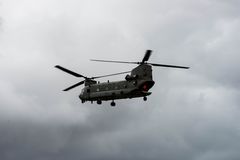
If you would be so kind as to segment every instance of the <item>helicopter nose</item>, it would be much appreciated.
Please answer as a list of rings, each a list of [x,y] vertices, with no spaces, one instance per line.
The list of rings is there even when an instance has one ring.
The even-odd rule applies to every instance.
[[[79,97],[82,101],[83,99],[83,97],[80,93]]]

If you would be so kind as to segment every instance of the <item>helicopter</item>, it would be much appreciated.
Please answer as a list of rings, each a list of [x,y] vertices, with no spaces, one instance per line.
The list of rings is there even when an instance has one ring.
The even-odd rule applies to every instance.
[[[100,62],[120,63],[133,64],[139,65],[130,71],[93,77],[87,77],[78,73],[74,72],[59,65],[54,66],[58,69],[78,78],[84,78],[84,80],[77,83],[63,90],[64,91],[68,91],[74,88],[84,84],[84,88],[81,91],[79,97],[82,103],[88,102],[89,100],[92,104],[95,100],[97,104],[101,105],[103,101],[111,101],[110,106],[116,106],[115,100],[120,99],[125,99],[130,98],[128,99],[143,97],[143,101],[147,101],[147,96],[151,95],[150,89],[154,86],[155,82],[153,81],[152,70],[152,66],[163,67],[176,68],[185,69],[189,69],[189,67],[172,65],[161,64],[153,63],[147,63],[152,53],[152,50],[146,50],[146,52],[141,62],[136,62],[117,61],[107,60],[103,60],[91,59],[91,61]],[[111,82],[109,81],[100,83],[100,82],[95,80],[95,79],[112,76],[123,74],[127,73],[131,73],[126,75],[125,80],[119,81],[115,81]]]

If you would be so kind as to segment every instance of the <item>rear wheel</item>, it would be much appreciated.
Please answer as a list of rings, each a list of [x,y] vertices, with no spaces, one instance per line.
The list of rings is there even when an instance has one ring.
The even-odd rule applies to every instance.
[[[145,101],[147,101],[147,97],[144,96],[143,99]]]

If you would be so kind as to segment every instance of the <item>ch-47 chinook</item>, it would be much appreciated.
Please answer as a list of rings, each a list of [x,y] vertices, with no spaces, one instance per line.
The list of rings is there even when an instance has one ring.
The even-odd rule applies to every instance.
[[[188,69],[189,67],[170,65],[151,63],[147,63],[150,57],[152,52],[151,50],[147,50],[141,62],[130,62],[120,61],[98,60],[92,60],[90,61],[105,62],[120,63],[137,64],[138,66],[131,71],[112,74],[102,76],[92,77],[87,77],[67,69],[58,65],[54,66],[63,71],[76,77],[81,77],[86,79],[78,83],[63,90],[63,91],[67,91],[83,84],[85,84],[85,86],[80,93],[79,97],[83,103],[87,101],[91,102],[96,101],[98,105],[102,104],[102,101],[106,101],[111,100],[111,106],[116,106],[114,100],[118,99],[122,99],[142,97],[145,102],[150,94],[149,89],[152,88],[155,83],[152,77],[152,66],[165,67],[175,68]],[[130,73],[130,75],[126,75],[125,80],[122,81],[108,82],[101,83],[94,80],[94,79],[111,76],[122,74],[127,74],[125,73]]]

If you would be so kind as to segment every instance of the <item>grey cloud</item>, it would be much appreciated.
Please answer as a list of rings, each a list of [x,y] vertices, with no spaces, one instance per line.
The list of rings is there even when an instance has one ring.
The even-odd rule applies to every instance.
[[[239,22],[239,2],[234,0],[228,1],[204,1],[198,2],[190,0],[158,1],[100,1],[59,1],[55,0],[38,2],[5,0],[3,6],[4,29],[1,33],[0,46],[2,57],[0,57],[0,158],[4,160],[23,159],[37,159],[41,160],[54,159],[152,159],[216,160],[227,159],[231,160],[240,159],[238,142],[240,138],[239,121],[239,77],[237,73],[239,66],[238,60]],[[135,66],[116,64],[101,64],[89,62],[89,58],[101,58],[117,60],[141,60],[145,49],[154,49],[153,55],[150,60],[154,62],[188,65],[192,68],[188,71],[154,68],[154,77],[156,84],[152,90],[152,94],[146,103],[139,99],[117,101],[117,108],[111,108],[108,101],[101,106],[94,104],[82,104],[78,99],[80,88],[67,93],[61,93],[62,89],[80,80],[53,69],[55,64],[60,64],[83,74],[90,76],[128,70]],[[123,76],[115,77],[109,80],[123,79]]]

